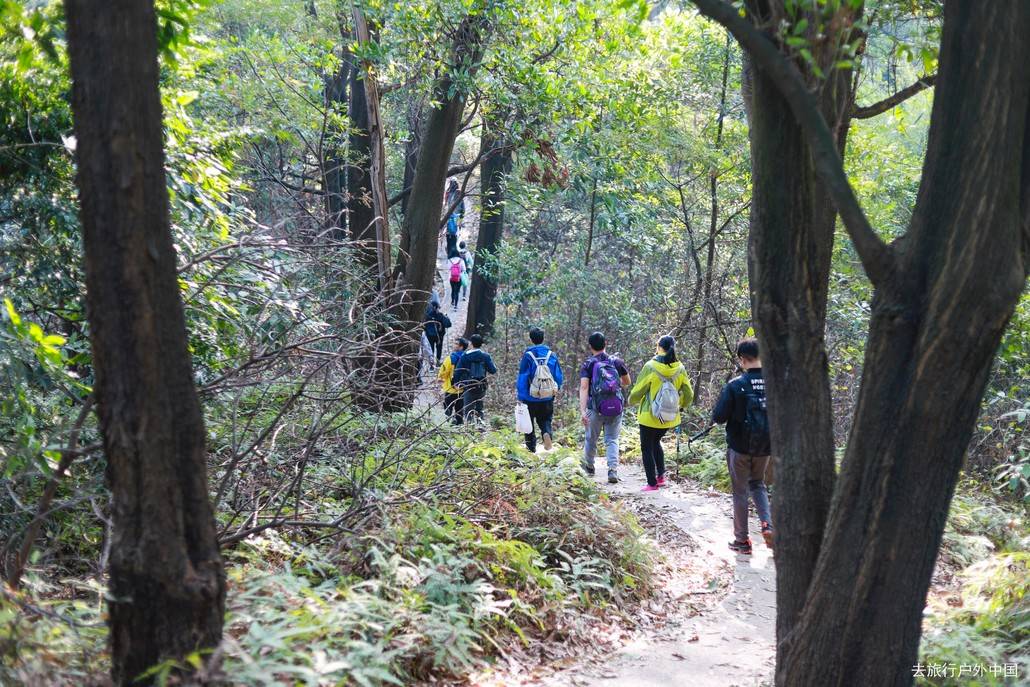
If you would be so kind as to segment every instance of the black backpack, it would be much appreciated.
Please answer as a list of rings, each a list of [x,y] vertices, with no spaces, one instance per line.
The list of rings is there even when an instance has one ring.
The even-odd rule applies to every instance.
[[[456,384],[459,388],[466,389],[485,383],[487,372],[485,362],[482,355],[468,355],[467,367],[462,369],[461,379]]]
[[[743,391],[745,397],[745,405],[743,425],[743,439],[749,456],[767,456],[771,454],[771,441],[767,411],[766,396],[764,392],[764,380],[760,391],[755,389],[750,377],[744,375]]]

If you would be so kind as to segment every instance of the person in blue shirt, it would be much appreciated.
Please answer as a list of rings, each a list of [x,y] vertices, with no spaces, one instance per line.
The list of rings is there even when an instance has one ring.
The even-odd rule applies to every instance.
[[[463,354],[458,362],[452,378],[452,384],[462,391],[463,421],[466,425],[475,422],[485,423],[484,402],[488,384],[488,375],[497,375],[497,368],[490,355],[482,349],[484,338],[478,334],[474,334],[469,337],[471,349]]]
[[[551,450],[553,437],[552,430],[552,420],[554,408],[554,399],[563,384],[563,373],[557,355],[544,343],[544,331],[534,326],[529,332],[529,337],[532,344],[523,354],[516,383],[516,387],[519,401],[526,404],[531,418],[539,428],[543,445],[546,450]],[[532,432],[525,434],[526,447],[531,453],[536,451],[536,428]],[[547,369],[538,374],[537,369],[542,366]]]

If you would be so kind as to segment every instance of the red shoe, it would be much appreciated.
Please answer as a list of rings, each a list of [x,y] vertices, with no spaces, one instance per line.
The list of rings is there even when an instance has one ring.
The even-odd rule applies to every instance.
[[[774,551],[774,541],[773,530],[770,523],[762,521],[761,526],[761,533],[766,545],[770,550]]]
[[[640,490],[643,492],[649,492],[658,491],[660,487],[656,486],[646,485]]]
[[[666,486],[666,483],[665,476],[663,475],[657,477],[657,482],[656,482],[658,487],[662,487]]]

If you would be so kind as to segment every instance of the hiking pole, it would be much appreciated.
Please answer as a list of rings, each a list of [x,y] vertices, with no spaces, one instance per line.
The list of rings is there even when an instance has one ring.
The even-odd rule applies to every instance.
[[[702,438],[712,431],[714,424],[707,427],[707,428],[688,438],[688,443],[693,442],[698,440]]]
[[[690,451],[692,458],[692,462],[696,462],[696,457],[692,443],[706,436],[714,428],[714,424],[707,427],[707,428],[693,435],[688,438],[688,448]]]

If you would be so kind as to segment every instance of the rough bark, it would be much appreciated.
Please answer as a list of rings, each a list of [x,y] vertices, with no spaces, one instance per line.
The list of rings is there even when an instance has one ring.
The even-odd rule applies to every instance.
[[[506,178],[512,167],[513,148],[505,144],[492,133],[485,130],[481,143],[484,153],[481,164],[481,211],[475,263],[470,289],[466,331],[466,337],[476,332],[485,336],[492,334],[496,318],[496,300],[497,282],[492,263],[501,245],[504,223],[504,193]]]
[[[434,100],[437,104],[427,115],[410,194],[408,198],[396,273],[398,285],[408,289],[408,319],[412,322],[420,321],[426,305],[435,270],[441,215],[441,206],[448,167],[467,96],[457,80],[459,73],[464,73],[466,78],[475,74],[480,59],[482,36],[485,26],[485,18],[479,14],[467,16],[455,32],[451,61],[434,87]]]
[[[1027,279],[1029,227],[1026,204],[1030,187],[1030,5],[1019,1],[988,3],[951,1],[946,4],[939,73],[921,187],[910,229],[899,250],[899,274],[876,290],[859,402],[821,553],[804,612],[781,663],[779,685],[847,685],[860,675],[863,684],[909,686],[917,657],[922,614],[950,503],[999,341]]]
[[[346,238],[347,214],[347,170],[345,136],[337,127],[330,125],[327,145],[322,166],[323,184],[325,191],[326,225],[334,239],[341,241]],[[347,107],[347,96],[349,65],[345,60],[338,71],[325,79],[324,93],[326,110],[331,113],[338,113]]]
[[[751,75],[751,140],[753,191],[749,245],[749,284],[767,388],[777,487],[773,502],[777,548],[777,637],[781,641],[789,635],[803,606],[819,552],[835,478],[832,412],[824,334],[836,211],[826,188],[818,179],[812,153],[786,99],[760,63],[754,63]],[[836,123],[834,144],[842,150],[852,100],[850,70],[837,70],[820,85],[818,107],[826,121]]]
[[[365,109],[365,132],[367,139],[368,163],[367,182],[371,204],[372,226],[368,228],[356,227],[364,235],[370,233],[373,246],[369,251],[367,238],[362,240],[362,253],[374,253],[377,285],[380,294],[387,289],[390,274],[391,246],[388,218],[388,199],[386,190],[385,171],[386,162],[384,142],[385,131],[380,111],[380,97],[377,77],[371,64],[360,64],[359,84],[352,80],[351,91],[362,90]],[[355,5],[352,11],[356,38],[360,44],[369,44],[374,40],[363,12]]]
[[[363,68],[356,58],[351,57],[348,66],[348,118],[350,126],[347,176],[347,194],[348,236],[354,247],[357,261],[371,273],[377,267],[375,212],[373,200],[370,166],[372,154],[372,143],[369,134],[369,112],[363,75]]]
[[[109,617],[112,675],[115,684],[128,684],[154,664],[219,644],[224,610],[225,581],[208,493],[205,465],[205,432],[187,349],[184,315],[176,275],[176,257],[170,232],[168,195],[164,171],[162,116],[159,95],[155,13],[152,3],[121,0],[100,3],[66,0],[66,8],[83,236],[88,313],[95,374],[95,391],[112,498]]]

